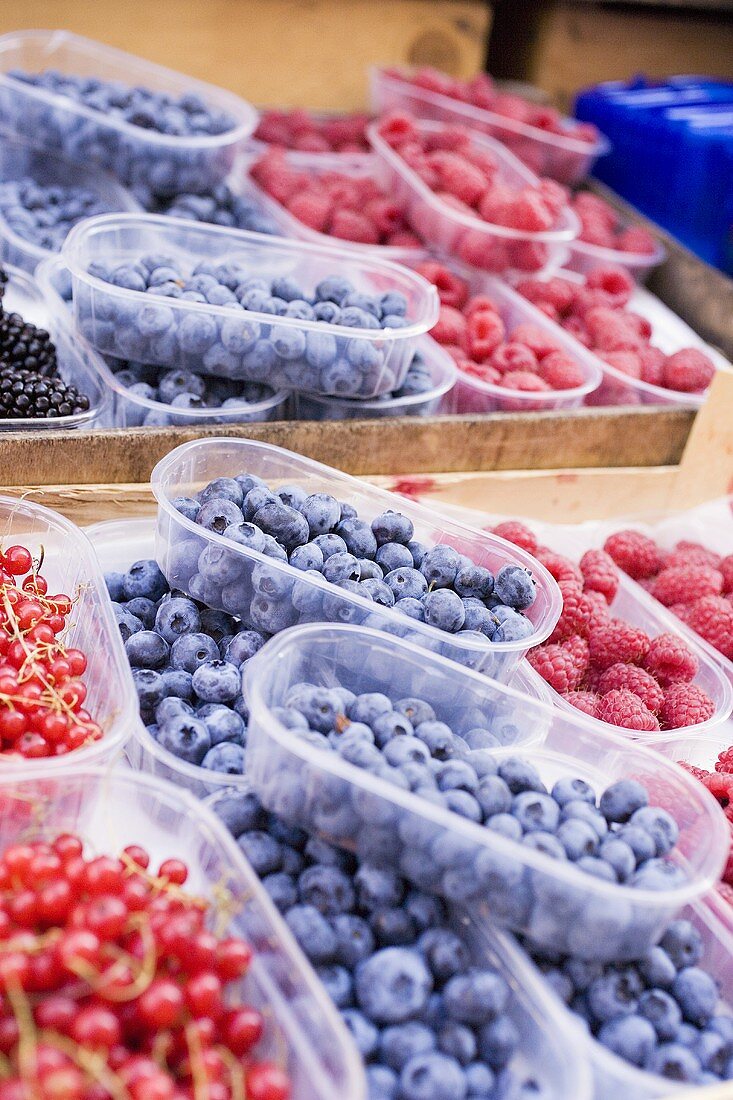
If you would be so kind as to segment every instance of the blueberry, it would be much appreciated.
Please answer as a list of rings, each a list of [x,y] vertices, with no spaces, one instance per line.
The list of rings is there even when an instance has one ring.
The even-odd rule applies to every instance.
[[[502,567],[496,574],[494,584],[494,593],[504,604],[517,610],[524,610],[534,602],[536,594],[535,584],[530,573],[520,566],[508,565]]]
[[[624,842],[631,848],[638,864],[643,862],[653,857],[656,851],[656,845],[653,839],[646,830],[632,825],[627,824],[615,832],[614,837]]]
[[[474,1062],[466,1067],[465,1074],[469,1097],[479,1100],[493,1095],[495,1080],[494,1075],[490,1068],[482,1062]]]
[[[600,1023],[622,1016],[631,1016],[637,1012],[638,1000],[642,991],[641,982],[637,974],[631,968],[615,971],[611,971],[597,978],[592,982],[587,991],[588,1007],[594,1019]]]
[[[562,845],[570,861],[576,861],[585,856],[594,856],[598,850],[599,838],[595,829],[588,823],[579,819],[570,818],[562,822],[557,829],[557,838]]]
[[[169,647],[166,641],[154,631],[149,630],[135,632],[125,643],[125,649],[129,662],[132,667],[155,669],[160,669],[167,663],[169,652]]]
[[[598,1034],[598,1041],[615,1054],[634,1065],[644,1069],[648,1064],[656,1048],[656,1034],[650,1022],[638,1014],[615,1017],[603,1024]]]
[[[211,740],[206,725],[196,717],[186,714],[171,717],[160,729],[158,740],[162,747],[184,761],[194,764],[200,764],[211,747]]]
[[[614,870],[619,881],[624,883],[633,873],[636,866],[636,861],[633,851],[625,842],[614,837],[610,837],[602,843],[599,853],[600,858],[607,862]]]
[[[430,928],[420,939],[419,946],[425,956],[432,973],[437,982],[442,983],[454,976],[467,970],[470,963],[470,955],[467,947],[463,940],[449,928]]]
[[[318,283],[315,289],[315,299],[320,302],[327,301],[334,302],[338,305],[341,305],[345,299],[353,290],[352,284],[345,277],[339,276],[329,276]]]
[[[355,895],[349,878],[340,868],[329,866],[313,866],[303,872],[298,881],[300,901],[304,904],[313,906],[325,916],[329,917],[348,912],[354,907]]]
[[[636,810],[648,805],[648,794],[644,786],[634,779],[622,779],[605,790],[600,798],[599,807],[604,816],[610,822],[625,823],[630,819]]]
[[[289,564],[294,568],[305,571],[312,570],[321,571],[324,563],[324,557],[321,548],[314,542],[310,542],[301,545],[292,550],[289,557]]]
[[[193,714],[193,708],[185,701],[179,698],[173,697],[166,697],[159,703],[155,709],[155,720],[159,727],[164,725],[167,720],[181,714]]]
[[[699,932],[689,920],[679,919],[672,922],[668,927],[660,943],[676,970],[696,966],[702,956],[702,939]]]
[[[156,602],[162,598],[168,590],[168,584],[163,574],[155,561],[148,559],[133,563],[123,578],[122,587],[123,595],[125,600],[131,600],[138,597],[144,597]]]
[[[352,1001],[352,980],[350,974],[344,967],[336,965],[317,967],[316,973],[332,1002],[340,1009],[349,1007]]]
[[[180,670],[193,674],[202,664],[219,659],[219,650],[214,640],[204,633],[192,633],[184,634],[175,640],[171,648],[170,659],[173,669]]]
[[[685,1047],[677,1043],[668,1043],[659,1046],[651,1055],[647,1067],[651,1072],[674,1081],[695,1083],[698,1079],[702,1068],[698,1059],[692,1052]]]
[[[263,876],[262,883],[270,898],[280,912],[284,914],[297,903],[297,888],[290,875],[279,871]]]
[[[511,790],[505,781],[499,776],[492,775],[482,779],[477,789],[475,796],[480,806],[485,819],[489,819],[497,815],[507,815],[511,809],[512,799]],[[521,827],[517,821],[519,828],[519,835],[521,835]],[[487,822],[491,828],[491,823]],[[515,831],[512,827],[511,832]]]
[[[482,1027],[479,1036],[479,1048],[482,1059],[495,1071],[501,1070],[509,1064],[520,1044],[520,1035],[516,1026],[508,1016],[500,1016]]]
[[[127,602],[124,606],[126,611],[140,620],[146,630],[152,630],[154,626],[156,614],[156,603],[145,597],[137,597]]]
[[[373,602],[377,603],[381,606],[388,607],[394,606],[395,601],[395,597],[392,589],[387,586],[385,582],[379,579],[362,579],[360,586],[368,593]],[[361,566],[359,566],[361,573]]]
[[[465,619],[465,613],[462,601],[456,593],[446,588],[439,588],[426,594],[423,600],[426,623],[439,629],[452,633],[461,629]]]
[[[319,548],[323,554],[324,562],[331,556],[348,552],[346,544],[342,537],[334,533],[330,532],[325,534],[316,536],[313,541]]]
[[[165,696],[166,692],[165,682],[159,672],[149,669],[132,669],[132,676],[138,696],[141,711],[153,711]]]
[[[213,746],[206,754],[201,762],[202,767],[213,771],[240,776],[244,771],[245,759],[244,748],[240,745],[229,741],[225,741]]]
[[[346,713],[349,719],[356,722],[363,722],[371,727],[377,717],[391,713],[392,709],[392,704],[389,698],[384,694],[375,692],[376,693],[366,693],[358,696],[346,707]]]
[[[375,945],[373,934],[367,922],[357,915],[343,913],[336,916],[332,919],[331,924],[336,937],[337,945],[335,955],[337,961],[351,970],[372,955]]]
[[[498,774],[505,782],[513,794],[518,794],[523,791],[534,791],[546,794],[546,789],[537,771],[527,760],[512,756],[502,761],[498,769]]]
[[[398,599],[394,606],[396,611],[418,622],[424,622],[425,619],[424,608],[420,600],[410,597],[404,597]]]
[[[413,563],[416,569],[419,569],[422,562],[427,551],[427,547],[419,541],[413,540],[411,539],[407,544],[413,558]]]
[[[258,510],[266,504],[271,503],[283,503],[264,485],[253,485],[249,491],[246,491],[243,485],[244,499],[244,503],[242,509],[242,513],[246,521],[251,521]],[[241,522],[241,518],[232,522]]]
[[[263,553],[265,546],[265,534],[255,523],[244,521],[246,522],[237,522],[227,526],[223,533],[224,537],[251,551]]]
[[[346,517],[341,519],[336,528],[336,533],[343,538],[348,552],[359,558],[373,559],[377,551],[377,541],[369,524],[356,517]],[[343,513],[341,505],[339,510]]]
[[[370,911],[399,906],[403,897],[404,890],[402,881],[394,872],[363,863],[359,867],[354,877],[354,885],[357,891],[357,897],[360,908]]]
[[[648,1020],[653,1026],[657,1036],[662,1041],[669,1041],[675,1039],[682,1021],[682,1016],[680,1008],[676,1000],[662,989],[650,989],[641,994],[638,1004],[638,1014]]]
[[[378,1046],[379,1034],[378,1028],[374,1024],[364,1013],[354,1008],[348,1008],[341,1013],[342,1019],[350,1033],[356,1047],[362,1057],[365,1061],[374,1054]]]
[[[399,569],[412,569],[413,562],[412,557],[407,547],[397,542],[388,542],[380,545],[376,552],[375,560],[386,574]],[[405,595],[412,594],[405,591]]]
[[[183,497],[177,497],[171,501],[173,508],[188,519],[195,522],[200,509],[200,505],[198,501],[191,498]]]
[[[225,742],[232,742],[241,746],[245,744],[246,728],[243,718],[224,704],[206,704],[197,711],[197,717],[204,721],[211,739],[212,746]]]
[[[424,722],[434,721],[437,717],[432,706],[424,700],[414,697],[407,697],[397,701],[394,705],[394,709],[407,717],[415,728]]]
[[[435,1052],[414,1056],[405,1066],[400,1075],[400,1096],[407,1100],[463,1100],[467,1093],[466,1078],[459,1063],[454,1058]]]
[[[672,986],[676,973],[676,968],[666,950],[659,945],[650,949],[647,953],[638,963],[639,973],[649,987],[667,989]]]
[[[278,871],[281,865],[281,845],[265,831],[257,830],[249,830],[239,836],[237,842],[240,849],[259,877]]]
[[[705,1027],[713,1015],[718,1001],[718,989],[712,978],[704,971],[693,965],[679,971],[672,986],[671,991],[679,1006],[686,1021],[700,1027]]]
[[[475,597],[482,600],[487,598],[492,594],[494,585],[494,575],[487,569],[472,563],[468,565],[463,565],[457,572],[454,583],[456,590],[461,597]]]
[[[300,506],[300,510],[308,525],[311,537],[315,539],[320,535],[330,534],[339,522],[341,515],[341,508],[339,502],[329,494],[323,493],[315,493],[307,497]]]
[[[449,1017],[464,1023],[480,1025],[500,1015],[505,1009],[509,994],[509,989],[504,979],[494,971],[475,969],[466,974],[453,976],[444,987],[444,997],[445,1007]]]
[[[224,703],[235,699],[241,688],[241,680],[238,667],[216,658],[205,662],[198,667],[193,674],[192,685],[195,693],[202,701]]]
[[[581,820],[591,825],[601,841],[608,835],[608,824],[601,813],[587,802],[577,800],[566,803],[563,807],[561,813],[561,821],[565,821],[573,819]]]
[[[330,555],[325,561],[322,570],[323,577],[332,584],[341,585],[346,581],[360,581],[360,569],[358,561],[354,556],[348,553]]]
[[[278,500],[266,503],[255,512],[253,518],[254,524],[273,537],[289,552],[297,546],[305,544],[309,539],[308,523],[301,513]]]
[[[122,638],[123,642],[127,642],[130,637],[143,629],[143,624],[141,620],[129,612],[121,605],[115,604],[113,608],[119,631]]]
[[[396,600],[401,600],[406,598],[419,599],[424,596],[428,588],[428,583],[423,574],[413,567],[399,567],[387,573],[384,580],[393,592]]]
[[[232,525],[239,525],[242,521],[242,512],[233,502],[225,498],[214,498],[208,500],[199,510],[195,522],[200,526],[215,533],[222,534]]]
[[[433,987],[432,977],[423,960],[416,952],[402,947],[389,947],[378,951],[368,959],[358,965],[355,972],[355,989],[357,1001],[363,1012],[372,1020],[380,1024],[396,1024],[418,1016],[426,1004]]]
[[[564,777],[556,781],[552,789],[552,796],[559,806],[564,807],[566,803],[578,800],[586,802],[595,807],[596,801],[595,793],[590,785],[581,778]]]
[[[177,698],[190,702],[193,698],[192,679],[191,674],[183,670],[168,668],[163,671],[162,676],[168,696]]]
[[[400,1072],[411,1058],[426,1053],[435,1049],[435,1036],[432,1030],[424,1024],[415,1020],[387,1027],[383,1031],[381,1035],[379,1052],[381,1061],[396,1072]]]
[[[104,572],[104,579],[105,583],[110,599],[114,602],[119,602],[124,600],[123,588],[124,574],[119,572]]]
[[[435,589],[446,588],[453,585],[457,573],[462,564],[459,554],[449,546],[440,545],[428,550],[425,554],[420,565],[420,570],[426,579],[430,587]]]
[[[388,510],[375,517],[371,524],[371,528],[377,543],[380,546],[387,543],[400,543],[407,544],[413,538],[414,528],[411,520],[401,513]]]
[[[660,808],[645,806],[634,811],[630,819],[630,824],[644,829],[651,837],[655,843],[656,855],[661,856],[667,855],[677,842],[679,832],[677,824],[668,812]]]
[[[425,743],[432,757],[438,760],[448,760],[453,754],[455,750],[455,738],[449,726],[442,722],[436,721],[427,721],[419,724],[415,729],[416,736]],[[471,790],[475,791],[476,784],[472,783]],[[443,776],[445,782],[445,773],[435,773]],[[440,789],[447,789],[443,785]]]
[[[227,641],[223,648],[222,658],[231,664],[240,667],[258,652],[265,643],[265,639],[261,633],[251,630],[241,630]]]

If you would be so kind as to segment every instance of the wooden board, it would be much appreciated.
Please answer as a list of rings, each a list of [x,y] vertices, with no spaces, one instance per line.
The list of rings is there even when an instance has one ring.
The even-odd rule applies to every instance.
[[[259,439],[298,452],[351,473],[373,475],[511,469],[612,466],[654,466],[678,463],[695,417],[693,411],[645,408],[613,410],[580,409],[567,413],[496,414],[478,418],[456,416],[358,421],[284,422],[198,428],[142,428],[92,432],[0,433],[0,457],[5,485],[130,482],[145,482],[157,461],[179,444],[201,437],[233,436]]]
[[[23,0],[22,5],[0,4],[0,34],[23,28],[65,28],[230,89],[257,104],[295,105],[346,110],[367,105],[366,67],[375,63],[431,64],[461,76],[470,76],[483,66],[491,9],[483,0],[304,0],[298,4],[288,0],[159,0],[146,4],[131,0]]]

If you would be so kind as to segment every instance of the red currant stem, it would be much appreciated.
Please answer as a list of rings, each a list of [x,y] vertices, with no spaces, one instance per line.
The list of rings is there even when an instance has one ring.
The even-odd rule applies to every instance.
[[[18,1066],[21,1078],[33,1100],[41,1100],[37,1076],[37,1033],[30,1004],[20,983],[14,978],[9,980],[6,989],[6,995],[18,1025],[19,1033],[17,1053]]]
[[[121,1078],[108,1068],[107,1061],[103,1054],[90,1050],[76,1043],[72,1040],[53,1031],[40,1031],[39,1037],[45,1045],[51,1046],[63,1053],[81,1070],[93,1081],[103,1087],[113,1100],[130,1100],[130,1094]]]
[[[129,874],[139,874],[157,893],[165,893],[191,907],[206,911],[209,907],[210,903],[205,899],[192,895],[171,882],[167,877],[155,875],[135,862],[124,850],[119,857]]]
[[[200,1036],[196,1027],[187,1023],[184,1033],[189,1053],[189,1058],[193,1088],[193,1100],[208,1100],[208,1077],[202,1055]]]
[[[0,1052],[0,1079],[4,1080],[10,1077],[13,1072],[11,1064],[8,1058]]]
[[[229,1049],[224,1046],[216,1045],[215,1049],[224,1063],[229,1073],[231,1088],[231,1100],[246,1100],[246,1089],[242,1064],[232,1053]]]
[[[105,1001],[116,1003],[123,1003],[137,999],[149,986],[155,977],[158,963],[155,940],[148,919],[143,913],[131,915],[128,924],[129,929],[139,931],[143,946],[143,958],[139,962],[135,957],[112,944],[107,945],[107,953],[116,960],[107,972],[101,973],[93,966],[80,958],[69,961],[66,966],[80,978],[85,981],[94,993]],[[135,977],[131,983],[123,987],[116,987],[110,983],[118,975],[122,975],[129,969]]]
[[[22,936],[18,939],[12,937],[7,940],[0,941],[0,953],[19,950],[26,954],[31,954],[42,950],[47,946],[56,942],[60,939],[62,934],[60,928],[51,928],[44,933],[35,933],[35,939],[32,945],[27,944]]]

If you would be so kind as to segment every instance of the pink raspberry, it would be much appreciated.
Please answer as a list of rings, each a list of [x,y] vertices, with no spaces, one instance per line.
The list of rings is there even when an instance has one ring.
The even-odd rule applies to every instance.
[[[722,556],[708,549],[701,544],[690,540],[680,540],[666,559],[666,565],[697,565],[710,567],[719,570],[722,562]]]
[[[551,255],[547,245],[539,241],[529,239],[527,240],[516,240],[508,243],[509,253],[508,267],[509,266],[520,272],[534,272],[542,270],[547,264]]]
[[[310,228],[318,232],[327,232],[332,206],[332,200],[325,194],[318,194],[311,191],[305,191],[292,197],[287,204],[287,208],[294,217]]]
[[[481,361],[489,358],[494,350],[504,341],[506,333],[503,321],[498,314],[487,310],[477,310],[468,316],[467,335],[468,347],[473,360]]]
[[[733,777],[733,745],[719,753],[715,766],[715,772],[726,774]]]
[[[436,261],[429,260],[416,265],[416,271],[436,287],[440,301],[443,305],[453,307],[460,310],[466,303],[468,296],[468,283],[445,266]]]
[[[393,200],[385,196],[379,196],[368,201],[364,208],[364,214],[376,227],[379,233],[385,236],[404,228],[404,220],[401,206]]]
[[[590,660],[592,665],[600,669],[605,669],[616,663],[639,664],[643,659],[649,647],[650,641],[645,632],[619,619],[611,619],[606,623],[602,624],[592,631],[589,638]]]
[[[560,642],[574,635],[587,637],[590,631],[592,608],[586,597],[575,589],[570,587],[563,595],[563,608],[561,614],[550,638],[550,642]]]
[[[641,380],[649,384],[659,386],[663,386],[663,368],[666,356],[659,348],[650,345],[639,349],[636,353],[639,359]]]
[[[520,343],[511,340],[499,345],[491,355],[491,364],[501,373],[514,371],[533,372],[537,370],[537,359],[532,350]]]
[[[510,521],[502,522],[491,529],[493,533],[503,538],[531,554],[535,554],[537,547],[537,540],[532,531],[519,521]]]
[[[597,268],[587,276],[587,286],[591,289],[599,289],[611,295],[617,306],[623,306],[628,302],[635,288],[635,282],[626,269],[610,265]]]
[[[474,313],[487,311],[491,313],[499,313],[499,308],[496,302],[487,295],[475,295],[470,297],[463,311],[465,316],[469,319]]]
[[[640,226],[632,226],[621,232],[618,237],[616,243],[617,249],[625,252],[642,255],[653,254],[656,250],[656,243],[652,233]]]
[[[538,674],[556,691],[561,694],[576,690],[582,681],[585,667],[575,654],[559,644],[547,643],[529,651],[527,659]]]
[[[730,554],[720,560],[719,568],[723,579],[723,594],[728,594],[733,592],[733,554]]]
[[[641,361],[637,352],[629,350],[619,350],[602,353],[600,357],[610,366],[625,375],[633,379],[641,379]]]
[[[729,659],[733,660],[733,604],[723,596],[707,596],[694,601],[687,609],[687,623],[693,629],[707,642]]]
[[[682,566],[665,567],[654,580],[650,590],[652,595],[667,607],[678,602],[690,603],[702,597],[721,595],[723,583],[722,574],[717,570],[708,567]]]
[[[431,167],[435,167],[438,173],[442,190],[454,196],[469,207],[474,207],[485,191],[487,185],[484,173],[463,157],[456,154],[443,153],[433,155],[429,160]],[[437,163],[437,156],[441,158]]]
[[[664,633],[652,639],[649,649],[642,663],[643,667],[665,688],[676,682],[693,680],[699,668],[699,660],[678,634]]]
[[[637,666],[621,663],[615,663],[603,672],[598,683],[598,691],[602,696],[613,690],[624,690],[631,691],[639,697],[649,711],[656,714],[661,708],[664,696],[663,690],[651,674],[644,669]]]
[[[532,233],[549,231],[553,227],[555,219],[542,196],[536,191],[529,188],[513,198],[507,205],[503,213],[504,219],[503,224],[515,229]]]
[[[331,235],[338,238],[364,244],[377,244],[379,240],[379,235],[374,223],[361,213],[346,209],[340,209],[333,214],[331,225]]]
[[[416,249],[424,247],[423,243],[417,235],[409,230],[404,229],[389,234],[384,243],[389,246],[403,248]]]
[[[580,570],[565,556],[558,554],[546,547],[537,546],[535,555],[560,585],[565,584],[581,593],[583,588],[583,579]]]
[[[640,732],[654,732],[660,728],[657,718],[651,713],[638,696],[629,690],[618,689],[610,691],[599,700],[596,710],[596,716],[599,720],[615,726]]]
[[[565,693],[561,696],[566,702],[587,715],[595,718],[599,698],[594,692],[582,690],[577,690]]]
[[[702,723],[710,719],[715,711],[715,706],[704,690],[694,683],[679,682],[671,685],[666,691],[660,713],[661,721],[666,729],[675,729],[684,728]]]
[[[615,242],[614,234],[611,228],[603,221],[594,217],[586,217],[582,219],[579,240],[593,245],[597,247],[610,249],[614,248]]]
[[[443,305],[440,308],[439,320],[429,334],[439,343],[462,346],[467,337],[467,323],[462,313],[457,309]]]
[[[612,558],[604,550],[589,550],[584,553],[580,560],[579,566],[583,577],[585,589],[595,591],[602,594],[607,604],[611,604],[615,598],[619,584],[618,572]]]
[[[590,589],[586,586],[584,593],[584,599],[589,607],[590,625],[592,630],[606,622],[610,619],[610,611],[605,597],[601,592]]]
[[[557,277],[546,280],[536,279],[525,279],[518,283],[516,287],[517,291],[535,305],[548,304],[554,307],[558,314],[563,315],[570,309],[574,296],[574,286],[565,279]]]
[[[611,309],[598,307],[588,311],[585,316],[585,323],[597,349],[604,352],[610,352],[639,349],[643,342],[634,325],[621,312]]]
[[[678,351],[668,357],[665,362],[663,368],[664,385],[676,391],[691,393],[702,393],[710,384],[716,369],[709,357],[699,350],[692,348],[686,348]]]
[[[543,358],[538,368],[538,374],[552,390],[567,390],[582,386],[585,380],[584,372],[578,361],[566,353],[559,352],[552,352]]]
[[[512,334],[512,341],[521,343],[528,347],[540,361],[546,356],[554,352],[563,350],[554,335],[538,325],[531,322],[524,322],[515,328]]]
[[[414,120],[408,113],[395,111],[382,118],[379,125],[379,134],[391,147],[398,148],[409,141],[419,141],[419,134]]]
[[[296,150],[319,153],[331,151],[331,146],[327,139],[322,135],[317,133],[305,133],[296,135],[291,143],[291,147]]]
[[[487,362],[478,364],[465,359],[457,363],[459,369],[464,373],[477,378],[486,383],[493,385],[500,385],[502,381],[502,377],[500,373]]]
[[[549,392],[551,389],[550,385],[535,373],[530,371],[509,371],[502,375],[499,383],[503,388],[520,392],[535,393]]]
[[[618,566],[631,577],[637,580],[654,577],[663,565],[663,556],[653,539],[634,530],[622,530],[610,536],[605,542],[604,549]]]

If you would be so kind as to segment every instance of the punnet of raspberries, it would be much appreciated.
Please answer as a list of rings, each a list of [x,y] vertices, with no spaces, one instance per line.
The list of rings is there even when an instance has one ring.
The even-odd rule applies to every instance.
[[[579,361],[568,354],[554,337],[539,326],[530,323],[512,324],[505,310],[487,294],[472,294],[469,283],[439,261],[428,260],[416,265],[416,270],[437,288],[441,303],[439,321],[429,334],[447,350],[462,373],[489,385],[505,390],[539,395],[576,388],[584,384],[586,377]]]
[[[422,242],[405,221],[402,205],[384,191],[370,174],[353,175],[314,167],[303,168],[289,159],[287,151],[273,146],[251,167],[250,173],[255,182],[293,216],[311,230],[346,241],[366,245],[383,245],[406,248],[421,248]]]
[[[270,109],[263,112],[254,136],[264,143],[312,153],[331,152],[348,154],[369,153],[370,149],[365,132],[370,117],[364,113],[324,116],[300,108],[289,110]]]
[[[679,392],[698,394],[707,390],[716,368],[708,355],[696,348],[681,348],[669,356],[653,344],[654,334],[649,320],[628,307],[635,285],[629,273],[622,267],[603,266],[589,273],[582,285],[557,275],[547,280],[528,278],[518,283],[516,289],[544,313],[563,327],[607,364],[630,379]],[[621,392],[625,403],[629,400],[629,389],[625,386]]]
[[[707,722],[715,712],[714,702],[694,680],[699,670],[698,659],[681,636],[667,631],[651,638],[645,631],[613,615],[612,607],[618,588],[618,573],[611,557],[605,550],[588,550],[577,563],[539,544],[525,526],[513,520],[494,527],[492,531],[529,550],[553,574],[563,594],[563,610],[554,631],[547,642],[530,651],[527,658],[543,679],[571,705],[588,715],[608,724],[644,733],[684,728]]]
[[[643,227],[637,226],[626,227],[612,206],[600,197],[588,191],[580,191],[573,197],[571,205],[578,217],[581,224],[578,240],[599,247],[633,255],[648,256],[654,254],[657,246],[653,235]]]
[[[614,533],[606,540],[605,549],[619,567],[643,585],[651,595],[666,606],[691,628],[729,660],[733,660],[733,553],[725,556],[715,553],[697,542],[684,540],[678,542],[667,552],[649,536],[631,528]]]
[[[67,647],[62,639],[73,607],[72,598],[66,593],[49,594],[47,582],[26,546],[14,545],[0,551],[0,757],[35,759],[65,755],[100,739],[103,733],[84,706],[87,690],[82,677],[87,667],[87,658],[81,650]]]
[[[689,764],[684,761],[679,761],[680,765],[696,777],[719,803],[728,821],[730,833],[730,848],[728,860],[718,889],[722,897],[733,907],[733,746],[720,752],[712,772]]]
[[[0,1096],[6,1100],[221,1100],[289,1100],[291,1089],[287,1073],[257,1052],[272,1025],[242,997],[241,979],[247,974],[255,952],[240,938],[224,938],[207,927],[225,911],[183,889],[189,872],[184,862],[168,858],[153,870],[147,850],[132,844],[116,858],[106,855],[86,858],[80,837],[63,833],[49,843],[38,841],[8,845],[0,857],[0,897],[2,901],[2,951],[0,957]]]

